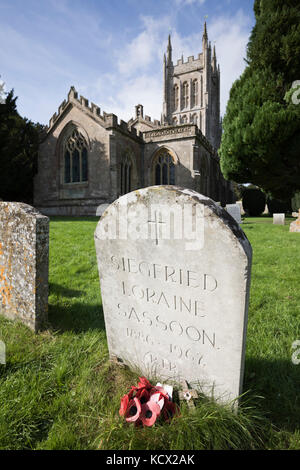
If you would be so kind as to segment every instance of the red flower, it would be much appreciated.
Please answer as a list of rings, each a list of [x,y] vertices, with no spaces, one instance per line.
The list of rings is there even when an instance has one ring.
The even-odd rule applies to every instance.
[[[160,392],[156,392],[152,394],[150,398],[150,401],[157,403],[160,408],[161,411],[164,406],[165,402],[169,400],[164,397]]]
[[[158,404],[153,401],[149,400],[148,402],[143,404],[141,408],[141,413],[140,418],[142,422],[145,426],[152,426],[155,422],[157,418],[160,414],[160,408]]]
[[[141,388],[147,388],[145,389],[149,390],[153,387],[149,381],[144,377],[139,377],[140,381],[138,384],[138,388],[140,389]]]
[[[148,401],[150,397],[150,394],[148,390],[145,389],[147,388],[141,388],[137,391],[136,396],[139,400],[141,404],[142,405]]]
[[[135,398],[132,399],[128,404],[126,413],[125,418],[127,422],[134,422],[138,420],[140,416],[141,412],[141,405],[139,399],[135,397]]]
[[[168,400],[169,401],[165,401],[165,405],[162,411],[163,417],[165,421],[170,421],[173,417],[175,414],[179,414],[179,409],[177,405],[175,403]]]
[[[128,406],[129,400],[128,393],[121,398],[121,403],[119,411],[120,416],[126,415],[125,414]]]

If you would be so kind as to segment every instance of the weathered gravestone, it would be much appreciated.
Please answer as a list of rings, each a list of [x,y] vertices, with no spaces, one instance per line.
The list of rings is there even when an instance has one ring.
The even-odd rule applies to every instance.
[[[18,319],[35,331],[39,330],[47,319],[48,311],[48,263],[49,241],[49,219],[41,214],[32,207],[26,204],[11,202],[0,202],[0,313],[11,319]]]
[[[285,223],[285,214],[283,213],[273,213],[273,224],[280,225],[284,225]]]
[[[289,232],[300,232],[300,208],[298,213],[294,212],[292,213],[293,217],[297,217],[297,219],[290,224]]]
[[[231,215],[238,224],[240,224],[242,223],[240,206],[237,204],[227,204],[226,207],[227,212]]]
[[[110,356],[120,363],[126,364],[147,376],[180,383],[184,380],[207,395],[227,401],[237,397],[242,392],[242,387],[251,263],[251,245],[237,223],[220,207],[210,199],[193,191],[172,186],[155,186],[132,192],[121,197],[108,207],[98,224],[95,233],[95,241],[107,337]]]

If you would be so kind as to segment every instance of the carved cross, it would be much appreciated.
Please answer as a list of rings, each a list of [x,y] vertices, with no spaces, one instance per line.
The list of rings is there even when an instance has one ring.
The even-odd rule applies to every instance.
[[[158,245],[158,239],[159,225],[157,224],[164,224],[166,223],[162,221],[157,219],[157,213],[155,210],[155,219],[154,221],[149,220],[148,223],[151,224],[155,224],[155,233],[156,245]]]
[[[187,401],[189,407],[191,408],[195,408],[195,404],[194,404],[193,400],[198,398],[198,394],[196,390],[192,389],[189,389],[189,387],[186,381],[183,381],[182,384],[182,389],[179,393],[179,399],[182,401]]]

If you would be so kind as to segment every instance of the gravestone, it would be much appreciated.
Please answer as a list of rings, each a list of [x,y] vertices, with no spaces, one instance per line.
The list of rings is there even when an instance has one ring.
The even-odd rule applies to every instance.
[[[280,225],[284,225],[285,223],[285,214],[283,213],[273,213],[273,224]]]
[[[10,319],[18,319],[35,331],[39,330],[47,319],[48,311],[48,263],[49,241],[49,219],[27,204],[11,202],[0,202],[0,313]]]
[[[240,224],[242,223],[240,207],[238,204],[227,204],[226,207],[227,212],[231,215],[238,224]]]
[[[298,213],[292,213],[293,217],[297,217],[297,219],[290,224],[289,232],[300,232],[300,208]]]
[[[173,186],[153,186],[126,194],[111,204],[101,217],[95,232],[95,241],[106,330],[110,357],[118,363],[127,365],[149,378],[155,378],[180,384],[184,380],[205,394],[226,401],[236,398],[241,393],[242,389],[252,249],[249,242],[237,223],[220,207],[210,199],[194,191]]]
[[[105,210],[106,210],[109,205],[110,204],[101,204],[97,207],[96,212],[96,216],[101,216]]]
[[[245,215],[245,210],[244,212],[242,201],[240,200],[241,201],[237,201],[236,204],[238,205],[240,209],[240,213],[241,215]]]

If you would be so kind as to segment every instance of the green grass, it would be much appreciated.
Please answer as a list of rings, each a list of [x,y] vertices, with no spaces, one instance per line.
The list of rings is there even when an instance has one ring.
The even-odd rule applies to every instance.
[[[125,369],[120,369],[109,363],[93,237],[97,218],[72,219],[53,217],[50,224],[49,309],[49,326],[37,336],[21,323],[12,322],[0,317],[0,339],[7,344],[7,365],[0,365],[0,449],[167,449],[300,449],[300,367],[292,363],[292,343],[300,337],[300,278],[299,259],[300,235],[288,232],[288,223],[284,226],[273,226],[270,218],[246,218],[243,227],[253,247],[253,263],[247,341],[244,390],[239,411],[234,414],[230,408],[199,398],[194,411],[182,405],[181,415],[169,424],[157,424],[153,428],[143,429],[127,425],[118,414],[120,398],[137,380],[137,375]]]

